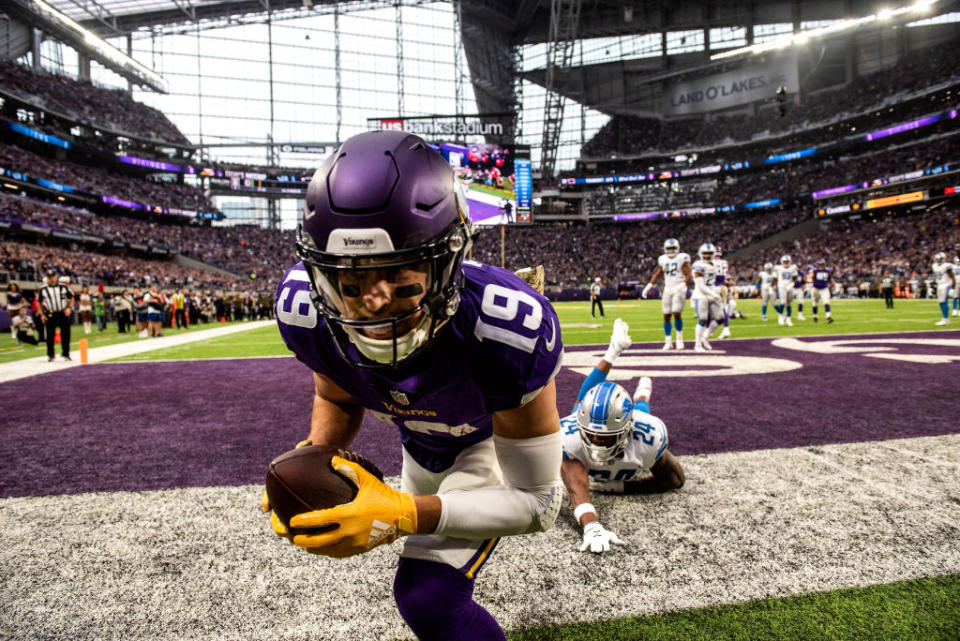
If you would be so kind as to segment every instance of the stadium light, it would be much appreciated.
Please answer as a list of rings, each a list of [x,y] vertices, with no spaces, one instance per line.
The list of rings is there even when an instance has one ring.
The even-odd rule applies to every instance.
[[[794,34],[788,33],[766,42],[724,51],[710,56],[711,61],[720,60],[748,54],[757,54],[796,45],[803,45],[814,39],[837,33],[854,29],[876,21],[888,21],[895,17],[912,12],[925,12],[929,10],[936,4],[937,0],[920,0],[914,4],[894,9],[885,8],[874,14],[858,18],[842,20],[820,28],[804,30]]]

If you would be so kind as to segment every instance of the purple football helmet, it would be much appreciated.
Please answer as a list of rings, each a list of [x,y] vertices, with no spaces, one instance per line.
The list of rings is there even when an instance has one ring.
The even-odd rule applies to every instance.
[[[471,246],[473,231],[463,194],[444,158],[417,136],[395,131],[375,131],[352,136],[316,171],[309,185],[302,220],[297,237],[297,254],[306,266],[314,292],[313,300],[345,357],[361,367],[395,367],[426,348],[457,309],[462,285],[462,263]],[[353,343],[364,359],[350,357],[345,339]]]

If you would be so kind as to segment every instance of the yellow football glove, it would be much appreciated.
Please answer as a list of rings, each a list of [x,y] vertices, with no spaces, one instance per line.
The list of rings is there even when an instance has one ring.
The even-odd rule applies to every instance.
[[[399,536],[415,533],[417,526],[417,512],[413,495],[392,489],[358,464],[335,455],[331,462],[334,469],[350,479],[358,488],[357,495],[352,502],[331,508],[295,515],[290,520],[291,529],[318,528],[332,524],[339,526],[334,530],[317,534],[298,534],[292,537],[293,543],[311,553],[340,558],[351,556],[366,552],[382,544],[393,542]]]
[[[271,509],[266,488],[264,488],[261,499],[261,507],[264,512],[270,512],[272,528],[276,535],[285,538],[289,538],[289,533],[287,529],[276,514]],[[296,445],[294,449],[298,449],[302,447],[312,445],[312,441],[308,439],[300,442]]]

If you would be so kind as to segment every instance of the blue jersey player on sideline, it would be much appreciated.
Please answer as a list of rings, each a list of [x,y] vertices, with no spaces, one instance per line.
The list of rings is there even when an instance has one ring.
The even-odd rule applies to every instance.
[[[590,491],[625,493],[647,493],[662,492],[682,487],[685,479],[680,462],[669,452],[667,431],[663,421],[650,413],[651,378],[642,376],[632,399],[623,387],[606,379],[615,361],[631,343],[627,324],[618,318],[615,322],[609,346],[605,354],[582,384],[572,414],[560,420],[563,430],[563,462],[561,468],[562,478],[569,494],[574,517],[584,530],[580,551],[599,553],[610,551],[610,546],[622,543],[616,533],[601,525],[597,510],[590,501]]]
[[[350,503],[293,516],[288,530],[273,515],[274,531],[309,552],[338,558],[355,555],[404,537],[392,590],[400,613],[419,639],[493,640],[506,638],[496,620],[472,598],[475,577],[501,536],[540,532],[552,527],[562,502],[561,439],[554,378],[560,366],[562,350],[558,318],[549,302],[510,271],[463,260],[471,247],[473,232],[465,201],[448,164],[419,137],[395,131],[375,131],[352,136],[319,168],[309,185],[296,248],[302,262],[288,270],[276,293],[276,311],[282,339],[312,372],[315,390],[308,443],[350,447],[366,410],[384,422],[383,429],[399,429],[403,460],[400,492],[393,489],[351,461],[335,456],[332,465],[357,481],[357,497]],[[316,535],[300,531],[331,524],[337,528]]]

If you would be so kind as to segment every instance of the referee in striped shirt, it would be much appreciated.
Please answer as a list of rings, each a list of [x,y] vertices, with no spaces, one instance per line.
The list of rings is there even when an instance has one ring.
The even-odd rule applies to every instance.
[[[47,273],[47,284],[39,290],[38,294],[40,314],[40,320],[45,325],[48,361],[54,361],[54,347],[56,330],[60,329],[62,355],[63,359],[69,360],[71,318],[73,299],[73,294],[66,285],[58,284],[58,275],[50,269]]]

